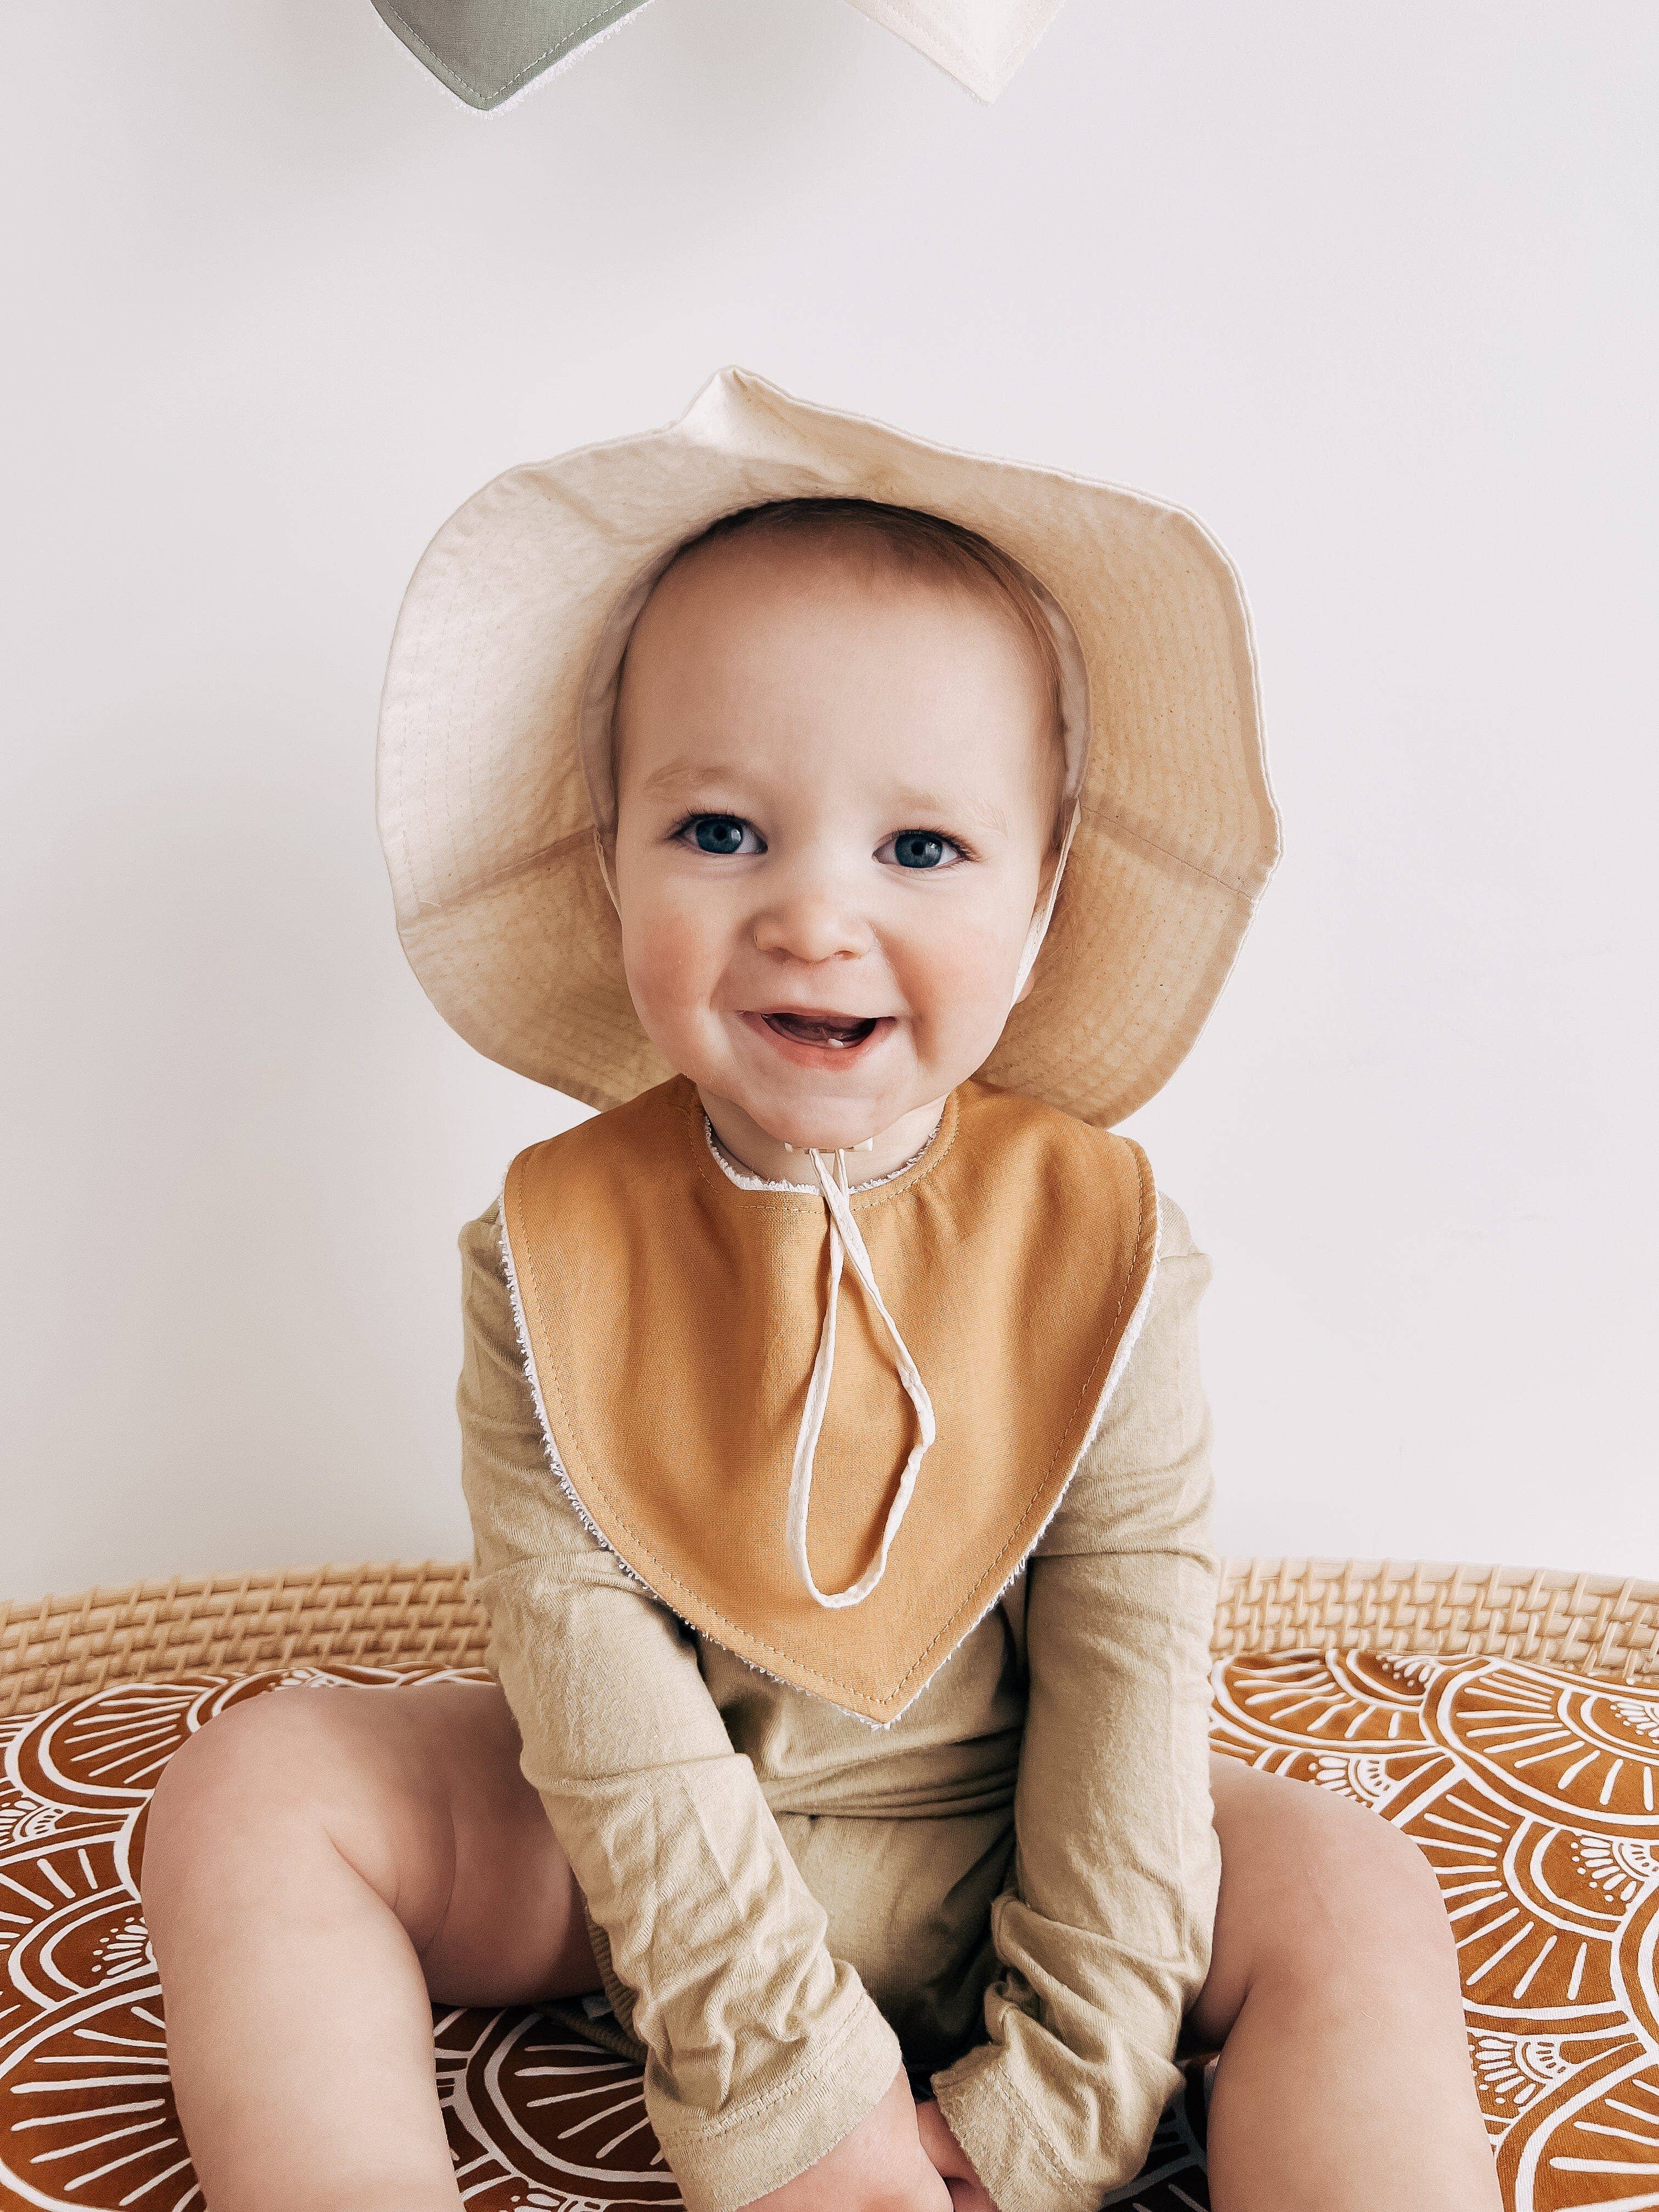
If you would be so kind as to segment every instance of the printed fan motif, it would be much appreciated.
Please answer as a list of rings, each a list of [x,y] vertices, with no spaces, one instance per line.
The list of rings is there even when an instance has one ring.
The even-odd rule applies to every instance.
[[[1375,1808],[1414,1839],[1433,1865],[1457,1939],[1473,2063],[1508,2203],[1516,2211],[1659,2212],[1659,2032],[1655,1938],[1659,1935],[1659,1698],[1554,1668],[1494,1658],[1439,1661],[1354,1654],[1237,1659],[1218,1669],[1213,1739],[1218,1748],[1261,1767],[1337,1790]]]
[[[1230,1661],[1216,1670],[1214,1740],[1222,1752],[1370,1804],[1413,1838],[1434,1865],[1460,1945],[1473,2065],[1510,2212],[1659,2212],[1659,1695],[1518,1661],[1299,1654]],[[119,1686],[0,1728],[0,2207],[77,2212],[203,2212],[168,2087],[161,1996],[131,1874],[150,1790],[172,1750],[218,1711],[283,1683],[377,1683],[476,1677],[477,1670],[340,1668]],[[648,2128],[636,2073],[533,2009],[435,2013],[436,2075],[463,2200],[475,2212],[599,2212],[610,2206],[674,2207],[680,2200]],[[1109,2201],[1142,2212],[1206,2212],[1202,2079],[1195,2073],[1161,2125],[1144,2174]]]

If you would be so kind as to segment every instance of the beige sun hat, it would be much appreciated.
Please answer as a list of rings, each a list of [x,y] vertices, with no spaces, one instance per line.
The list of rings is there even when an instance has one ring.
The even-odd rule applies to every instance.
[[[854,497],[928,511],[977,532],[1018,561],[1042,588],[1074,675],[1068,746],[1076,802],[1070,853],[1028,999],[1016,1006],[982,1075],[1097,1124],[1111,1125],[1152,1097],[1189,1050],[1222,988],[1279,853],[1279,823],[1264,760],[1250,619],[1235,570],[1212,536],[1187,513],[1141,495],[1057,471],[952,451],[854,416],[799,402],[742,369],[714,376],[675,424],[507,471],[473,496],[438,532],[408,586],[392,642],[379,724],[378,816],[402,943],[422,986],[453,1028],[493,1060],[600,1109],[621,1103],[672,1073],[644,1035],[630,1005],[595,831],[609,802],[596,733],[605,729],[627,635],[652,583],[677,549],[723,514],[795,497]]]

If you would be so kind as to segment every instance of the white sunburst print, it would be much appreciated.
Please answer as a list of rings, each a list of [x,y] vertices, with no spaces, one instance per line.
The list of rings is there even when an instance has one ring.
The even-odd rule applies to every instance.
[[[40,1840],[56,1833],[64,1816],[58,1807],[23,1790],[0,1802],[0,1853],[13,1845]]]
[[[1570,2083],[1540,2100],[1534,2113],[1522,2116],[1516,2124],[1517,2152],[1513,2166],[1516,2212],[1558,2212],[1558,2208],[1583,2207],[1599,2212],[1652,2212],[1659,2204],[1659,2086],[1651,2060],[1637,2059],[1611,2075],[1578,2087]]]
[[[1450,1676],[1431,1701],[1429,1718],[1431,1732],[1477,1770],[1499,1780],[1505,1790],[1532,1804],[1580,1812],[1617,1832],[1650,1834],[1659,1814],[1659,1750],[1652,1733],[1659,1725],[1659,1701],[1614,1695],[1606,1687],[1560,1670],[1494,1659]]]
[[[1559,1668],[1482,1656],[1434,1661],[1409,1674],[1401,1662],[1307,1653],[1230,1661],[1216,1670],[1214,1743],[1220,1751],[1370,1802],[1416,1843],[1435,1869],[1457,1947],[1476,2081],[1510,2212],[1659,2212],[1659,2029],[1654,1987],[1659,1929],[1659,1700]]]
[[[451,2124],[452,2142],[477,2147],[456,2166],[464,2197],[494,2175],[518,2175],[567,2207],[602,2189],[604,2203],[640,2207],[678,2206],[679,2195],[646,2116],[641,2076],[631,2062],[608,2056],[545,2015],[524,2014],[455,2015],[439,2036],[441,2051],[459,2045],[442,2064],[443,2093]]]
[[[1345,1796],[1374,1811],[1382,1811],[1402,1786],[1401,1778],[1383,1757],[1364,1754],[1349,1757],[1333,1753],[1313,1753],[1309,1778],[1323,1788]]]
[[[100,1978],[109,1979],[137,1974],[156,1972],[156,1964],[143,1917],[137,1912],[102,1936],[94,1948],[94,1959]]]
[[[1460,1953],[1474,2075],[1510,2212],[1659,2212],[1659,2041],[1654,1982],[1659,1945],[1659,1815],[1645,1812],[1643,1775],[1659,1771],[1659,1698],[1514,1661],[1308,1652],[1230,1662],[1215,1676],[1215,1741],[1220,1750],[1373,1807],[1416,1843],[1435,1868]],[[0,1730],[0,2212],[206,2212],[173,2106],[159,1990],[131,1875],[131,1841],[155,1776],[185,1735],[277,1681],[376,1685],[416,1678],[380,1668],[307,1668],[257,1680],[125,1686]],[[650,2130],[637,2073],[545,2013],[442,2012],[434,2019],[436,2083],[466,2212],[592,2212],[677,2206],[681,2200]],[[1160,2128],[1147,2170],[1109,2200],[1134,2212],[1206,2212],[1202,2092],[1194,2083]],[[481,1669],[431,1669],[425,1678],[483,1679]]]
[[[1605,1954],[1612,1923],[1603,1916],[1590,1923],[1552,1893],[1537,1872],[1558,1830],[1518,1827],[1506,1811],[1461,1777],[1415,1810],[1413,1832],[1437,1875],[1458,1952],[1466,2000],[1471,2005],[1523,2004],[1547,1971],[1564,1977],[1566,2003],[1602,2003],[1606,1996]]]
[[[1495,2100],[1522,2112],[1541,2095],[1571,2079],[1577,2063],[1568,2055],[1561,2037],[1508,2034],[1489,2032],[1470,2038],[1477,2080]]]
[[[59,2212],[72,2205],[118,2208],[117,2212],[194,2212],[204,2204],[172,2101],[158,1993],[154,1989],[137,1995],[100,1998],[38,2024],[26,2038],[0,2051],[0,2087],[7,2106],[0,2143],[0,2203]]]
[[[1236,1711],[1258,1732],[1267,1730],[1323,1747],[1395,1748],[1420,1740],[1421,1682],[1396,1662],[1370,1658],[1358,1666],[1352,1654],[1304,1653],[1273,1660],[1224,1662],[1216,1668],[1218,1702],[1223,1711]]]
[[[1638,1735],[1659,1747],[1659,1700],[1611,1698],[1607,1700],[1611,1708],[1626,1727]]]
[[[1574,1852],[1589,1880],[1609,1897],[1622,1905],[1631,1905],[1659,1881],[1659,1845],[1628,1838],[1607,1838],[1587,1833],[1575,1839]]]
[[[205,2212],[172,2096],[155,1965],[130,1874],[131,1838],[156,1775],[185,1737],[228,1707],[292,1676],[237,1682],[211,1680],[121,1687],[39,1717],[5,1740],[14,1762],[0,1785],[0,1809],[10,1814],[0,1856],[0,2208],[10,2212]],[[614,2206],[675,2208],[680,2197],[648,2125],[638,2072],[532,2011],[434,2017],[436,2075],[462,2201],[473,2212],[594,2212]],[[303,1669],[306,1683],[378,1686],[416,1679],[380,1668]],[[481,1670],[430,1669],[424,1679],[481,1679]]]

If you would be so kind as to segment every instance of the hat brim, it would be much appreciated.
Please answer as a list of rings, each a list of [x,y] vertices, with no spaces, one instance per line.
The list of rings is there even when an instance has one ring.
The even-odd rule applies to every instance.
[[[1087,666],[1091,733],[1078,830],[1030,996],[1015,1008],[983,1075],[1091,1121],[1113,1124],[1153,1096],[1192,1046],[1223,985],[1279,853],[1279,825],[1262,750],[1255,656],[1248,610],[1231,562],[1200,523],[1182,510],[1109,484],[940,447],[866,419],[797,401],[744,371],[718,374],[674,425],[510,471],[478,492],[438,532],[411,580],[394,634],[380,715],[377,809],[401,938],[419,981],[452,1027],[492,1060],[600,1109],[620,1103],[672,1073],[640,1029],[626,990],[619,927],[601,875],[577,732],[593,668],[623,605],[670,551],[722,515],[775,499],[842,495],[924,509],[975,530],[1024,564],[1070,617]]]

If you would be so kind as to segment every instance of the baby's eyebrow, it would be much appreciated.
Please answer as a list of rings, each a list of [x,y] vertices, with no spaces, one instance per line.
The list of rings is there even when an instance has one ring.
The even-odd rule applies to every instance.
[[[671,796],[683,793],[702,794],[713,787],[735,787],[740,780],[740,772],[734,765],[723,762],[681,758],[666,762],[648,775],[641,787],[642,795],[653,797]]]
[[[1005,836],[1009,834],[1008,820],[1003,810],[991,799],[965,792],[955,792],[947,795],[919,787],[904,786],[896,788],[891,794],[896,807],[946,821],[967,821]]]
[[[881,799],[896,828],[907,827],[907,817],[930,819],[947,826],[952,822],[971,824],[1005,837],[1010,835],[1008,819],[1003,809],[988,797],[967,792],[944,793],[917,785],[884,786]],[[735,798],[743,790],[744,780],[741,764],[717,759],[702,760],[682,757],[662,763],[645,778],[641,788],[642,797],[706,799],[712,795]]]

